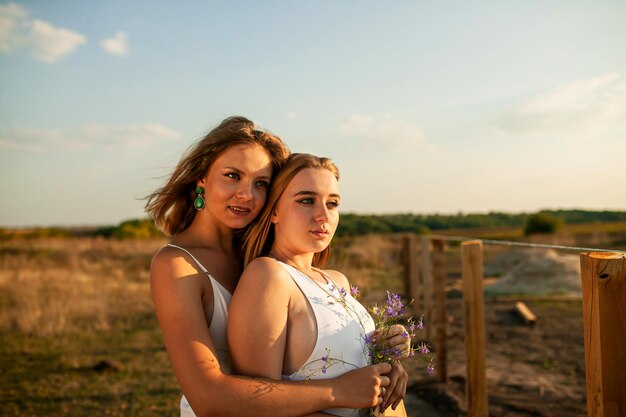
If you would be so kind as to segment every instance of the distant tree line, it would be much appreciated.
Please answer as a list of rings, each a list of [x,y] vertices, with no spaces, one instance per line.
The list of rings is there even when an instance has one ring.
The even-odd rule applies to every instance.
[[[125,221],[116,226],[102,227],[92,233],[96,236],[111,237],[119,239],[147,239],[164,236],[156,227],[153,221],[147,218],[145,219],[134,219]]]
[[[155,226],[152,220],[148,219],[131,219],[123,222],[115,226],[93,227],[42,227],[18,229],[0,228],[0,239],[24,239],[47,238],[88,237],[98,237],[122,239],[147,239],[157,237],[163,237],[163,235]]]
[[[598,211],[576,210],[543,210],[538,213],[514,213],[492,212],[481,214],[473,213],[465,214],[461,213],[448,215],[440,214],[428,214],[424,215],[407,213],[407,214],[361,215],[349,213],[342,215],[337,233],[339,236],[346,235],[359,235],[369,233],[384,233],[407,232],[421,233],[438,230],[479,228],[484,229],[507,227],[512,228],[525,228],[531,217],[539,215],[538,222],[534,217],[528,234],[543,230],[542,227],[550,229],[545,231],[556,231],[564,224],[574,224],[600,222],[613,222],[626,221],[626,211]],[[546,223],[554,223],[554,226],[544,226]],[[552,222],[550,218],[557,219]]]
[[[373,215],[349,213],[342,213],[336,236],[353,236],[371,233],[397,233],[402,232],[425,233],[438,230],[479,228],[483,229],[498,228],[524,228],[526,234],[556,231],[565,224],[612,222],[626,222],[626,211],[551,210],[543,210],[537,213],[514,213],[492,212],[481,214],[471,213],[445,214],[416,214],[410,213]],[[122,222],[118,225],[95,228],[65,228],[57,227],[24,229],[20,230],[4,228],[0,228],[0,238],[25,238],[87,236],[98,236],[121,239],[144,239],[164,236],[150,219],[133,219]]]

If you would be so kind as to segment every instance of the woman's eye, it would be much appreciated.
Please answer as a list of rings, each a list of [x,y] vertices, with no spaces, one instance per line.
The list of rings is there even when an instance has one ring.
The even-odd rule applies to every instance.
[[[298,200],[299,203],[306,204],[313,204],[313,199],[311,198],[306,198]]]
[[[330,201],[326,203],[329,208],[337,208],[339,206],[339,202],[337,201]]]
[[[237,180],[239,180],[239,174],[234,172],[229,172],[231,173],[226,173],[225,176],[232,179]]]
[[[269,186],[269,182],[267,181],[263,181],[261,180],[256,182],[256,186],[260,188],[268,188]]]

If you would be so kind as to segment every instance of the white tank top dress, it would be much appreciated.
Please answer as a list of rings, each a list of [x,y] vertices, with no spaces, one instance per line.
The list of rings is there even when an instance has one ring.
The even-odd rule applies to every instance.
[[[213,314],[209,330],[213,342],[216,349],[218,362],[223,373],[230,373],[230,363],[227,338],[228,307],[231,301],[232,296],[208,271],[189,251],[179,246],[172,244],[168,244],[167,246],[179,249],[187,253],[209,279],[213,292]],[[181,417],[197,417],[183,394],[180,403],[180,413]]]
[[[295,282],[307,299],[314,313],[317,326],[317,338],[313,351],[303,366],[291,375],[283,375],[282,380],[304,380],[334,378],[351,370],[367,366],[370,362],[364,338],[375,330],[374,321],[365,308],[349,294],[341,294],[340,289],[327,274],[323,274],[327,281],[325,284],[319,283],[294,267],[279,261]],[[355,409],[335,408],[322,410],[327,413],[345,417],[358,415]]]

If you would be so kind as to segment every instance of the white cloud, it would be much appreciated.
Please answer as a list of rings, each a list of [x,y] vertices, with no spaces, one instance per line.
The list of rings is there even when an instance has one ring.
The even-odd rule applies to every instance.
[[[0,133],[0,148],[30,152],[42,153],[54,149],[77,151],[85,151],[104,148],[125,150],[132,149],[144,149],[157,144],[163,140],[177,140],[181,138],[181,134],[160,124],[137,124],[110,126],[95,124],[90,124],[71,130],[63,131],[55,129],[42,129],[20,128],[10,129]]]
[[[30,18],[28,10],[22,6],[14,3],[0,4],[0,52],[9,53],[22,49],[26,51],[32,58],[49,63],[54,63],[63,57],[71,53],[80,46],[87,43],[87,38],[81,34],[65,28],[58,28],[49,23],[42,20]]]
[[[10,3],[6,4],[0,4],[0,51],[5,52],[9,52],[20,47],[23,42],[23,38],[19,36],[18,29],[20,25],[26,18],[27,14],[27,10],[21,6],[14,3]]]
[[[129,125],[109,126],[94,124],[81,127],[80,135],[84,138],[80,140],[84,143],[86,137],[93,144],[109,144],[115,146],[123,146],[129,148],[140,149],[144,149],[156,143],[162,139],[179,139],[183,136],[179,133],[159,124],[137,124]]]
[[[28,143],[24,143],[9,141],[0,138],[0,149],[4,149],[22,151],[32,153],[43,153],[45,150],[44,146],[37,144]]]
[[[534,134],[565,135],[569,137],[581,137],[592,138],[598,135],[615,132],[626,131],[626,84],[619,74],[613,73],[594,78],[577,81],[530,98],[517,107],[502,115],[498,121],[497,126],[503,132],[513,134],[536,135]]]
[[[130,49],[127,34],[121,31],[117,31],[113,37],[101,40],[100,44],[105,51],[110,54],[116,56],[125,56],[130,54]]]
[[[382,145],[386,147],[413,147],[424,142],[425,135],[421,128],[415,124],[396,117],[388,116],[375,117],[364,115],[355,114],[348,117],[340,126],[340,130],[344,133],[356,137],[364,139],[370,143],[376,145]]]

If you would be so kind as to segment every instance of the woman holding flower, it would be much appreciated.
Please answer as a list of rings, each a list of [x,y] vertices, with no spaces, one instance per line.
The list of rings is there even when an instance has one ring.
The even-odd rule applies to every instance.
[[[391,368],[388,364],[367,367],[332,379],[309,384],[231,375],[226,330],[229,302],[238,282],[242,267],[238,234],[250,224],[264,206],[268,187],[274,175],[289,155],[289,151],[279,138],[267,132],[257,130],[252,122],[242,117],[232,117],[225,120],[191,148],[180,161],[166,185],[151,195],[146,209],[156,223],[173,240],[155,255],[151,266],[150,277],[153,302],[171,363],[184,395],[181,401],[181,417],[202,416],[263,416],[282,417],[299,416],[332,406],[365,407],[378,404],[381,390],[390,383],[386,375]]]
[[[267,204],[245,237],[245,269],[231,304],[228,336],[232,362],[235,370],[244,374],[277,379],[313,381],[341,375],[350,370],[367,366],[371,361],[365,339],[383,335],[374,333],[374,322],[365,309],[349,294],[350,289],[346,276],[336,271],[322,270],[330,255],[329,246],[337,226],[339,218],[338,208],[340,200],[337,167],[328,159],[306,154],[293,154],[276,177],[269,192]],[[382,409],[390,405],[394,408],[405,395],[408,375],[396,361],[390,376],[391,383],[383,394]],[[402,326],[398,326],[386,335],[388,344],[397,354],[396,360],[409,355],[410,345],[408,335]],[[330,414],[349,416],[358,411],[354,408],[324,410]]]

